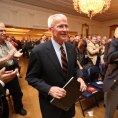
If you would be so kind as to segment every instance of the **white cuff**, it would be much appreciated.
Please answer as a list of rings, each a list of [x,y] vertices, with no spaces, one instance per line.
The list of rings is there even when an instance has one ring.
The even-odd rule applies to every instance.
[[[4,82],[0,80],[1,85],[2,85],[4,88],[5,84]]]

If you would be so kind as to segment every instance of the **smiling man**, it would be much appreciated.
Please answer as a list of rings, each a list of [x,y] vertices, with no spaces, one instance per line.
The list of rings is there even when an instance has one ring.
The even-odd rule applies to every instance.
[[[67,111],[65,111],[52,105],[50,101],[53,97],[59,99],[60,99],[66,96],[66,91],[62,88],[69,79],[76,76],[78,77],[77,81],[80,82],[80,90],[82,91],[86,89],[86,86],[84,82],[77,73],[77,60],[76,51],[74,47],[69,43],[66,42],[68,35],[69,28],[68,27],[67,17],[65,15],[61,14],[53,14],[55,15],[51,15],[48,19],[48,26],[49,30],[51,33],[51,40],[41,44],[32,50],[30,57],[26,78],[29,84],[36,88],[39,92],[40,96],[39,97],[40,106],[42,114],[42,118],[72,118],[75,114],[75,105],[74,105]]]

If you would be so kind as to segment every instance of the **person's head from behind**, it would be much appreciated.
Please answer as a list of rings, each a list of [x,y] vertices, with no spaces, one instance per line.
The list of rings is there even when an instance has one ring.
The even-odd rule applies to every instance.
[[[51,31],[52,37],[55,41],[61,45],[62,43],[63,45],[63,41],[64,42],[67,40],[68,36],[68,30],[69,32],[68,26],[67,17],[65,15],[61,14],[56,14],[49,16],[48,21],[48,26],[50,33]]]
[[[5,40],[6,38],[6,32],[4,23],[0,22],[0,42]]]
[[[87,46],[87,42],[85,40],[81,40],[78,44],[78,49],[82,52],[86,51]]]
[[[118,38],[118,26],[115,30],[114,34],[115,38]]]

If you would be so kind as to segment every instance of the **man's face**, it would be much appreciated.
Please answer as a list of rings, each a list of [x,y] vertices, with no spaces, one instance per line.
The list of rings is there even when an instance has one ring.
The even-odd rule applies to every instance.
[[[101,36],[97,36],[97,40],[100,41],[101,41]]]
[[[73,42],[74,41],[74,37],[71,36],[69,40],[71,41],[69,42]]]
[[[57,17],[59,18],[55,20],[54,27],[50,28],[50,30],[53,36],[54,40],[55,40],[60,44],[61,44],[67,40],[68,36],[68,30],[69,32],[68,26],[67,19],[66,19],[62,17]]]
[[[80,36],[76,36],[75,39],[75,41],[79,42],[81,40]]]
[[[45,39],[47,38],[45,34],[43,37],[42,35],[42,40],[47,40]]]
[[[97,38],[96,37],[92,37],[91,41],[92,41],[93,44],[96,44],[97,42]]]
[[[4,26],[0,25],[0,41],[4,41],[6,38],[6,31]]]

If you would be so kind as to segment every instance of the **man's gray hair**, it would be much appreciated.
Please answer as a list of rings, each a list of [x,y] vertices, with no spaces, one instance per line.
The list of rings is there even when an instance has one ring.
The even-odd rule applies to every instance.
[[[5,24],[1,22],[0,23],[0,28],[5,28]]]
[[[48,28],[54,27],[55,23],[55,21],[57,18],[64,17],[66,19],[68,18],[63,14],[55,14],[50,16],[49,15],[48,22]]]

